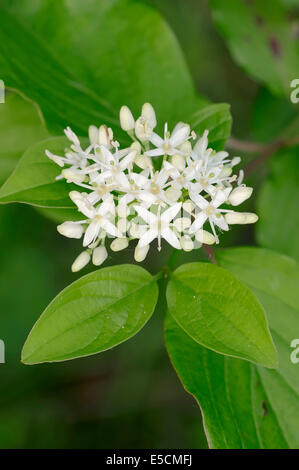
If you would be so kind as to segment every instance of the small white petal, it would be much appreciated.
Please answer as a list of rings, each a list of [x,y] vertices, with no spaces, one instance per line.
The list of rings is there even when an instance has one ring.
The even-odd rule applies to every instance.
[[[180,145],[185,142],[188,138],[190,134],[190,127],[188,124],[184,124],[182,127],[177,130],[175,129],[172,134],[169,140],[170,144],[174,147],[176,147],[179,145]]]
[[[174,233],[170,228],[166,228],[161,231],[161,236],[172,246],[177,249],[180,249],[181,247],[180,243],[177,237]]]
[[[178,213],[180,211],[182,204],[181,202],[175,204],[169,208],[164,212],[161,215],[161,220],[164,222],[168,223],[172,221]]]
[[[147,231],[143,234],[140,239],[137,246],[141,248],[142,248],[150,244],[158,235],[158,231],[154,229],[151,229]]]
[[[99,233],[100,229],[100,224],[96,221],[92,221],[87,228],[84,237],[83,242],[83,246],[87,246],[94,242],[96,239]]]
[[[208,217],[206,213],[203,211],[201,212],[195,216],[195,219],[190,228],[190,232],[191,234],[197,232],[203,226],[206,221]]]

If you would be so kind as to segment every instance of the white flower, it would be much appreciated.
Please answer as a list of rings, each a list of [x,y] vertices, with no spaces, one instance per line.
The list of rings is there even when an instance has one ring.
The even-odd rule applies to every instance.
[[[198,194],[192,193],[191,192],[190,196],[192,200],[201,211],[195,215],[195,219],[190,228],[190,233],[196,233],[204,224],[208,220],[209,222],[217,244],[219,240],[215,230],[215,225],[224,231],[228,231],[228,225],[222,213],[223,212],[230,212],[224,209],[218,209],[227,199],[228,195],[228,191],[218,190],[214,197],[213,197],[211,201],[207,201],[205,198]]]
[[[87,246],[95,242],[98,236],[101,229],[102,229],[108,234],[114,237],[118,237],[118,231],[116,227],[112,224],[111,220],[111,215],[113,216],[115,212],[115,207],[114,202],[112,197],[104,201],[100,206],[96,208],[90,203],[86,197],[82,196],[81,198],[79,197],[73,199],[77,206],[80,212],[89,218],[81,223],[89,223],[84,236],[83,242],[83,246]]]
[[[101,163],[103,169],[102,171],[102,175],[104,179],[109,179],[118,184],[120,188],[125,190],[130,187],[129,181],[125,171],[130,169],[136,155],[136,151],[131,151],[125,156],[121,155],[123,154],[117,150],[113,153],[109,151],[105,146],[101,146],[101,151],[105,159],[105,161]]]
[[[157,149],[147,151],[146,154],[151,157],[155,156],[166,155],[170,155],[179,154],[182,152],[177,148],[189,138],[190,134],[190,127],[188,124],[180,123],[176,126],[171,134],[169,132],[167,123],[165,123],[164,130],[164,139],[163,139],[155,133],[153,131],[150,141]]]
[[[134,206],[134,207],[138,214],[148,225],[148,229],[141,237],[137,245],[141,248],[149,245],[156,237],[158,240],[158,250],[161,251],[161,238],[165,239],[170,245],[177,249],[181,249],[180,243],[177,237],[171,227],[171,223],[181,209],[181,203],[177,203],[162,213],[159,205],[158,210],[158,214],[156,215],[151,212],[140,206]]]

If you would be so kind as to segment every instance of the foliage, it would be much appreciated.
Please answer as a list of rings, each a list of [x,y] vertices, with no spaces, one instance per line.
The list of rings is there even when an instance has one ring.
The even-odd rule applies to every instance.
[[[137,117],[144,102],[153,103],[160,121],[167,122],[172,128],[177,121],[188,122],[199,137],[208,129],[210,146],[218,152],[228,147],[262,153],[248,168],[251,186],[259,190],[256,204],[259,220],[256,230],[257,245],[212,250],[206,243],[196,252],[169,252],[158,263],[152,258],[145,268],[128,263],[128,259],[109,254],[107,266],[79,277],[59,293],[36,322],[23,347],[22,362],[28,364],[64,361],[82,357],[82,364],[97,364],[104,355],[84,358],[104,351],[113,358],[111,349],[137,336],[121,348],[139,364],[137,383],[146,368],[153,371],[160,359],[162,316],[165,321],[165,341],[170,360],[186,391],[193,395],[201,408],[206,439],[211,448],[299,448],[298,422],[299,397],[298,364],[291,361],[292,343],[299,329],[298,204],[298,104],[289,104],[290,84],[295,77],[299,62],[297,3],[285,0],[265,1],[209,0],[209,10],[235,61],[254,80],[262,84],[252,110],[253,120],[247,135],[260,143],[236,148],[238,140],[230,138],[232,119],[229,104],[211,102],[196,91],[192,78],[198,69],[189,70],[178,39],[159,11],[147,1],[127,0],[81,1],[41,0],[3,1],[0,8],[1,17],[0,42],[5,45],[0,52],[0,71],[8,92],[0,111],[2,149],[0,153],[1,184],[0,204],[18,202],[35,207],[35,211],[0,206],[1,245],[11,247],[3,257],[3,267],[15,293],[15,283],[21,285],[31,265],[32,277],[19,292],[28,305],[27,317],[14,319],[18,324],[18,349],[11,354],[13,358],[20,354],[19,346],[41,309],[71,276],[63,275],[71,244],[54,241],[54,226],[42,216],[60,222],[81,219],[68,193],[76,187],[59,178],[60,169],[45,154],[46,150],[62,156],[69,144],[62,132],[67,125],[80,135],[85,146],[89,145],[87,134],[89,125],[106,125],[117,131],[122,146],[130,145],[128,135],[118,123],[118,110],[125,102]],[[18,384],[26,377],[31,377],[26,386],[29,395],[39,384],[33,371],[63,370],[48,366],[22,367]],[[228,245],[256,245],[252,231],[244,227],[224,242]],[[5,290],[1,293],[6,312],[10,309]],[[71,374],[73,362],[62,365],[64,373]],[[47,389],[53,377],[42,371]],[[14,304],[19,313],[23,303],[15,295]],[[8,335],[15,331],[10,320],[6,319]],[[151,379],[145,377],[143,389],[148,390]],[[49,247],[49,261],[40,247]],[[138,400],[138,386],[131,401]],[[248,209],[252,211],[254,203],[248,201]],[[205,444],[202,430],[200,447]],[[196,427],[201,418],[194,417]],[[18,236],[24,240],[21,248]],[[20,257],[20,277],[17,266]],[[125,372],[124,382],[130,382]]]

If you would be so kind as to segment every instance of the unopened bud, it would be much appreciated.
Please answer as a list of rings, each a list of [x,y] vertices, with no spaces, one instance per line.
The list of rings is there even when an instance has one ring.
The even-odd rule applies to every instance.
[[[183,236],[180,240],[181,247],[184,251],[189,252],[187,251],[192,251],[194,247],[194,244],[190,237],[186,236]]]
[[[127,248],[128,244],[128,239],[126,238],[116,238],[111,244],[110,246],[111,250],[117,252],[115,251],[120,251],[126,248]]]
[[[202,230],[197,231],[195,235],[196,240],[201,243],[203,243],[207,245],[211,245],[215,243],[216,241],[215,237],[209,232],[205,230],[201,229]]]
[[[120,123],[123,130],[127,132],[133,130],[135,126],[135,121],[133,116],[130,110],[127,106],[122,106],[120,110]]]
[[[225,215],[226,222],[231,225],[234,224],[249,224],[254,223],[258,220],[258,216],[256,214],[252,213],[248,213],[244,212],[245,213],[235,212],[230,212]]]
[[[66,169],[62,170],[62,172],[63,177],[67,180],[68,183],[83,183],[86,179],[86,175],[81,173],[76,172],[70,169]]]
[[[75,260],[71,268],[72,272],[77,272],[84,268],[89,262],[91,257],[89,253],[87,251],[83,251]]]
[[[152,129],[153,129],[156,127],[157,123],[156,116],[153,106],[149,103],[145,103],[142,107],[142,116],[149,124]]]
[[[90,143],[93,144],[98,144],[99,142],[99,130],[95,125],[91,125],[88,130]]]
[[[226,178],[224,177],[229,177],[232,173],[232,168],[229,166],[224,166],[219,175],[219,177]]]
[[[92,258],[92,262],[95,266],[99,266],[107,259],[108,255],[106,248],[103,246],[102,246],[95,248],[93,251]]]
[[[143,247],[142,248],[137,245],[135,249],[134,256],[136,262],[142,262],[146,257],[148,253],[150,246],[151,245],[147,245]]]
[[[192,213],[193,209],[194,211],[195,205],[190,199],[188,200],[186,200],[183,204],[183,206],[182,206],[185,211],[189,213]]]
[[[170,201],[175,202],[179,199],[182,193],[179,189],[173,187],[169,187],[165,192],[166,197],[170,200]]]
[[[180,146],[180,150],[186,155],[190,155],[190,154],[192,150],[192,146],[190,142],[191,141],[186,141]]]
[[[62,224],[57,226],[57,229],[60,234],[69,238],[73,238],[80,239],[83,233],[83,228],[81,224],[73,222],[69,221],[71,222],[65,222]]]
[[[111,146],[111,143],[113,139],[113,132],[111,128],[109,128],[105,125],[101,125],[99,129],[99,133],[98,140],[99,145],[102,145],[108,148]]]
[[[250,197],[253,191],[253,188],[245,186],[241,186],[236,188],[230,193],[228,200],[234,206],[236,206],[240,204],[246,200]]]
[[[171,159],[171,161],[172,165],[180,171],[183,171],[185,168],[186,162],[185,158],[181,155],[177,154],[174,154]]]

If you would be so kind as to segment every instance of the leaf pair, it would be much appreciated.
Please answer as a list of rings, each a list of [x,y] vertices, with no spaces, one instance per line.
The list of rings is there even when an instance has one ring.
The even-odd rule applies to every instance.
[[[59,361],[97,353],[110,348],[130,338],[142,328],[153,312],[157,301],[158,291],[156,280],[160,275],[152,276],[142,268],[132,265],[122,265],[102,269],[81,278],[61,292],[47,308],[33,329],[23,349],[22,360],[28,364],[49,361]],[[193,263],[182,266],[171,275],[167,288],[167,299],[169,311],[183,330],[196,342],[219,353],[245,359],[269,367],[277,367],[276,352],[270,336],[263,309],[253,293],[226,270],[206,263]]]

